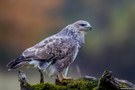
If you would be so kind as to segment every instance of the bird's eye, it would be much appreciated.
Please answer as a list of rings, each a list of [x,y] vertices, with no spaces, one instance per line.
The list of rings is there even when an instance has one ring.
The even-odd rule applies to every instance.
[[[80,24],[80,26],[86,26],[86,24]]]

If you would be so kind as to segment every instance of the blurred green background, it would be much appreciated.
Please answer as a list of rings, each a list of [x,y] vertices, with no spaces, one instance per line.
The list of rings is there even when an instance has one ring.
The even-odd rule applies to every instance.
[[[85,20],[91,23],[93,30],[86,35],[86,42],[84,46],[80,51],[80,52],[75,62],[71,65],[68,76],[69,75],[73,77],[78,77],[88,75],[99,77],[104,70],[111,70],[119,78],[126,79],[134,83],[135,83],[135,69],[134,71],[135,65],[135,0],[0,0],[0,90],[19,90],[19,83],[17,80],[17,71],[9,72],[7,71],[6,64],[11,60],[15,58],[22,53],[23,50],[35,44],[45,38],[59,31],[67,25],[81,19]],[[24,69],[27,75],[29,82],[34,84],[39,82],[39,72],[35,69]],[[45,75],[46,82],[50,82],[49,78]],[[53,79],[50,81],[55,81]]]

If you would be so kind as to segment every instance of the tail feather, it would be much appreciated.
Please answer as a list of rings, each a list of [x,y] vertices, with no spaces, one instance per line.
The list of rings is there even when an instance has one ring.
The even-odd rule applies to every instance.
[[[19,56],[19,57],[11,61],[7,64],[7,66],[9,69],[10,70],[15,69],[21,67],[24,63],[25,61],[26,63],[24,56]]]
[[[27,61],[22,61],[24,62],[20,62],[11,67],[10,70],[13,69],[13,70],[21,67],[27,63]]]
[[[11,61],[5,66],[10,67],[14,64],[14,63],[16,60],[15,59]]]
[[[21,67],[25,65],[37,67],[40,69],[45,69],[54,62],[52,61],[48,62],[47,60],[43,60],[37,59],[38,60],[33,60],[29,58],[25,58],[24,56],[21,56],[11,61],[7,64],[8,69],[9,67],[8,71],[16,69]]]

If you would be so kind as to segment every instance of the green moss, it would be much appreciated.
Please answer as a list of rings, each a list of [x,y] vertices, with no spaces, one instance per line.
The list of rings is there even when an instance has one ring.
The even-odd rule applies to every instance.
[[[45,83],[33,85],[31,86],[33,89],[34,90],[91,90],[95,87],[97,86],[97,81],[84,79],[82,78],[83,79],[73,80],[64,80],[60,83],[56,85],[57,84]]]
[[[121,90],[121,88],[129,88],[131,87],[131,83],[129,82],[124,81],[116,79],[113,77],[111,72],[105,71],[103,75],[99,78],[101,79],[86,78],[82,78],[75,80],[71,79],[73,80],[63,80],[62,82],[56,81],[56,83],[55,84],[49,83],[45,83],[33,85],[29,85],[28,83],[27,88],[26,90]]]
[[[128,88],[129,86],[125,83],[121,83],[123,82],[119,83],[121,89],[122,88]]]
[[[108,84],[106,83],[100,82],[99,84],[99,80],[91,80],[80,78],[82,79],[72,80],[64,80],[61,82],[57,84],[48,83],[44,83],[40,84],[30,85],[28,84],[27,86],[27,90],[121,90],[114,87],[115,86],[110,86],[109,82]],[[125,83],[119,83],[120,88],[128,88],[129,86]]]
[[[97,82],[96,81],[92,81],[85,79],[80,79],[76,80],[72,82],[67,85],[68,89],[73,90],[92,90],[92,88],[94,88],[97,84]]]
[[[57,85],[49,83],[44,83],[40,84],[38,84],[31,86],[35,89],[33,90],[66,90],[66,87],[64,86]]]

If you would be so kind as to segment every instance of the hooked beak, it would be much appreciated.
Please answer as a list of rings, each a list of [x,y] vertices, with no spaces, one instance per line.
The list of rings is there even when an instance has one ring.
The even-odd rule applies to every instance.
[[[92,30],[92,27],[89,27],[89,30]]]
[[[87,31],[92,30],[92,26],[89,24],[85,27],[89,30]]]
[[[90,26],[88,26],[86,27],[88,31],[93,29],[92,28],[91,26]]]

